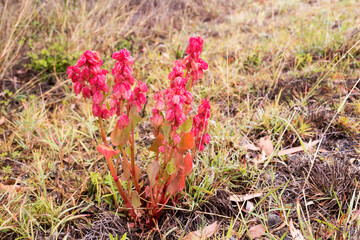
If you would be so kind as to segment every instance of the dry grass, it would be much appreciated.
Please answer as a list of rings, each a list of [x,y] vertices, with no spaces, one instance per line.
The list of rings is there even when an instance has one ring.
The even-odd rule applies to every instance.
[[[355,239],[359,232],[359,121],[360,105],[358,84],[360,55],[359,8],[357,1],[204,1],[120,1],[117,5],[112,1],[5,1],[0,4],[0,80],[0,182],[5,188],[16,187],[18,191],[10,195],[0,187],[0,238],[7,239],[23,238],[28,239],[107,239],[110,233],[119,237],[126,233],[128,238],[177,239],[216,221],[221,223],[217,239],[236,238],[248,239],[249,228],[257,224],[265,225],[267,239],[292,239],[289,228],[291,219],[306,239]],[[155,229],[129,228],[120,198],[116,193],[105,163],[95,150],[96,142],[99,136],[89,103],[85,103],[73,94],[71,83],[65,75],[66,66],[73,63],[78,55],[87,49],[99,51],[107,68],[113,64],[109,54],[124,47],[129,49],[135,60],[135,77],[146,82],[150,89],[149,98],[156,91],[167,85],[167,76],[175,59],[183,56],[189,36],[200,35],[205,39],[203,57],[209,64],[209,70],[194,91],[195,103],[206,97],[212,103],[211,143],[204,154],[196,158],[194,171],[187,183],[186,192],[180,196],[180,204],[169,206]],[[261,160],[259,152],[248,150],[244,146],[265,136],[270,136],[276,152]],[[276,156],[279,150],[298,146],[311,140],[322,140],[321,144],[312,151],[297,153],[290,156]],[[245,194],[262,191],[264,196],[241,203],[230,202],[229,196],[233,194]],[[141,148],[146,148],[152,140],[144,136],[149,125],[145,123],[140,127]],[[146,153],[140,150],[138,158],[143,165],[147,164]],[[145,108],[145,116],[149,115],[152,105]]]

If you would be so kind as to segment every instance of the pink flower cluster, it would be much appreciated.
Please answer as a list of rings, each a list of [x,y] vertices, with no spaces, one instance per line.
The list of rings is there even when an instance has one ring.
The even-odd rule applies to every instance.
[[[207,69],[208,69],[208,65],[203,59],[199,58],[203,48],[203,39],[200,37],[191,37],[189,40],[189,45],[186,51],[187,55],[183,60],[183,64],[185,65],[189,75],[192,76],[192,84],[199,79],[203,77],[203,71]]]
[[[136,80],[132,75],[133,71],[130,66],[134,64],[133,58],[131,57],[129,53],[126,49],[123,49],[118,52],[115,52],[111,57],[116,60],[115,66],[112,70],[112,74],[114,77],[115,84],[113,88],[113,95],[111,96],[111,100],[110,105],[112,109],[117,115],[121,115],[121,102],[126,100],[137,106],[138,111],[141,111],[142,105],[146,103],[146,98],[144,92],[147,92],[147,88],[145,84],[141,82],[137,82],[139,86],[133,89],[132,88]]]
[[[154,100],[156,101],[155,106],[156,107],[152,109],[152,115],[150,119],[151,122],[155,129],[157,129],[162,125],[163,121],[163,116],[159,113],[165,108],[164,99],[164,95],[162,91],[160,91],[154,95]]]
[[[115,84],[113,88],[113,96],[117,99],[123,99],[128,100],[130,99],[132,94],[133,94],[132,90],[132,86],[133,86],[135,82],[135,78],[132,75],[133,71],[131,67],[134,63],[133,59],[130,55],[130,52],[125,49],[123,49],[118,52],[116,52],[112,54],[112,58],[116,60],[115,66],[112,70],[112,74],[114,77]]]
[[[129,119],[127,115],[123,113],[124,105],[125,101],[127,101],[127,111],[129,111],[134,104],[137,108],[137,112],[140,112],[143,106],[146,102],[146,97],[144,93],[148,91],[146,84],[140,81],[137,81],[138,86],[134,88],[133,87],[136,81],[132,75],[133,71],[131,67],[134,63],[133,59],[130,55],[130,52],[125,49],[120,50],[120,51],[113,53],[112,58],[116,60],[115,66],[112,70],[112,74],[114,77],[115,84],[113,88],[113,92],[110,103],[111,112],[116,114],[120,117],[118,121],[118,127],[122,129],[129,125]]]
[[[133,105],[135,105],[139,113],[146,102],[146,97],[144,93],[148,91],[146,84],[136,80],[132,75],[133,71],[130,66],[134,64],[133,58],[130,56],[130,52],[125,49],[123,49],[118,52],[113,53],[112,58],[117,60],[112,71],[115,83],[111,97],[110,104],[110,110],[108,110],[104,100],[103,92],[109,92],[109,87],[106,83],[106,75],[109,71],[101,69],[103,62],[98,53],[94,51],[86,51],[80,58],[75,66],[69,66],[67,71],[69,76],[75,84],[74,85],[75,93],[79,94],[81,91],[85,99],[92,96],[93,102],[93,106],[92,110],[94,116],[107,119],[116,113],[119,117],[118,125],[120,129],[129,125],[129,118],[124,112],[125,107],[127,111],[129,111]],[[138,87],[133,87],[136,81],[137,83]],[[126,107],[125,102],[127,103]]]
[[[83,53],[77,62],[75,66],[69,66],[67,70],[68,77],[71,78],[74,84],[74,90],[76,94],[79,94],[81,91],[84,98],[90,98],[92,95],[93,104],[93,108],[92,108],[94,116],[99,116],[103,118],[109,118],[111,115],[103,103],[103,92],[109,92],[109,87],[106,82],[106,75],[108,72],[107,70],[101,69],[103,62],[98,53],[94,51],[90,51],[88,50]]]
[[[167,107],[166,113],[165,117],[166,121],[171,122],[174,132],[181,125],[185,122],[186,116],[184,110],[184,104],[189,105],[191,104],[193,98],[191,92],[186,90],[186,86],[187,80],[182,77],[183,73],[181,73],[179,69],[184,69],[182,64],[180,61],[176,61],[175,66],[173,70],[169,75],[169,79],[171,80],[171,84],[169,88],[165,90],[164,95],[165,93],[165,103]]]
[[[198,113],[193,119],[193,126],[191,131],[192,131],[195,138],[196,148],[197,149],[201,151],[203,151],[206,143],[207,145],[210,141],[210,137],[207,133],[208,120],[210,116],[210,112],[211,106],[207,99],[203,99],[198,109]]]
[[[186,90],[186,86],[189,79],[192,78],[192,83],[203,76],[203,71],[207,69],[208,67],[207,63],[200,58],[203,46],[203,39],[200,37],[191,37],[189,41],[189,45],[186,51],[188,55],[181,61],[179,60],[175,61],[174,66],[168,77],[170,81],[170,87],[164,91],[158,93],[153,97],[156,101],[155,107],[152,111],[152,115],[150,119],[153,126],[157,129],[163,124],[164,119],[160,112],[166,107],[165,120],[171,124],[172,128],[171,136],[174,144],[178,144],[180,137],[176,134],[177,128],[184,123],[188,114],[191,109],[190,105],[193,98],[191,92]],[[203,150],[205,144],[209,143],[210,137],[206,132],[208,121],[210,114],[210,104],[205,98],[199,108],[199,114],[194,117],[192,131],[196,139],[197,148]],[[183,74],[185,70],[187,70],[187,75]]]

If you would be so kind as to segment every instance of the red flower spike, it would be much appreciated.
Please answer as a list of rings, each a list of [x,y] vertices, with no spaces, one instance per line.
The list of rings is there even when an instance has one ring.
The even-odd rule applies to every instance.
[[[189,45],[186,51],[188,55],[184,58],[183,63],[188,71],[188,73],[192,78],[192,83],[203,77],[203,71],[207,69],[208,68],[208,64],[203,60],[200,57],[203,47],[203,39],[200,37],[191,37],[189,41]]]
[[[193,125],[192,130],[191,130],[194,135],[195,139],[196,149],[203,151],[205,146],[204,145],[209,143],[210,139],[210,136],[206,133],[208,124],[208,119],[210,116],[210,112],[211,106],[207,99],[203,99],[201,104],[198,109],[198,113],[193,119]]]
[[[80,57],[75,66],[69,66],[67,70],[68,78],[71,78],[74,83],[74,90],[76,94],[79,94],[81,91],[84,98],[90,98],[92,95],[93,103],[93,115],[100,117],[105,116],[106,118],[110,117],[111,113],[102,109],[101,109],[100,105],[103,100],[103,92],[108,92],[109,88],[106,82],[106,75],[108,71],[101,69],[102,64],[102,60],[97,52],[88,50],[83,53]]]

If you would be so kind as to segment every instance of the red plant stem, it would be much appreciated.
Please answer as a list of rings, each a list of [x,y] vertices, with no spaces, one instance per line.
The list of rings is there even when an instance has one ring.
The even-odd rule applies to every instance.
[[[133,122],[131,122],[131,133],[132,131],[131,139],[131,143],[130,147],[131,151],[131,174],[132,172],[135,188],[136,190],[139,194],[140,196],[140,189],[139,185],[138,180],[136,177],[135,166],[135,148],[134,133],[134,129]]]
[[[119,191],[119,192],[125,203],[126,204],[130,203],[127,196],[120,183],[119,180],[118,176],[117,176],[115,168],[112,161],[110,159],[106,159],[111,173]],[[106,137],[102,120],[103,119],[99,117],[98,119],[100,127],[101,135],[104,144],[107,144]]]
[[[151,206],[150,206],[152,209],[152,214],[154,217],[157,211],[157,202],[155,202],[154,195],[154,191],[152,190],[156,190],[152,188],[154,188],[154,186],[150,186],[150,200]]]
[[[157,152],[156,157],[156,161],[159,162],[159,152]]]
[[[170,156],[167,154],[164,156],[164,162],[161,172],[165,171],[166,168],[168,164],[171,160],[174,152],[174,148],[173,147],[170,153]],[[169,153],[168,152],[168,148],[166,148],[165,153]],[[167,157],[168,155],[169,157]]]
[[[103,124],[102,119],[101,117],[98,117],[98,121],[100,126],[100,129],[102,140],[104,143],[105,144],[107,144],[106,135],[105,133]]]
[[[120,182],[118,177],[113,163],[110,159],[106,159],[111,174],[116,184],[118,190],[127,207],[131,208],[131,204],[129,200],[129,198],[125,192]],[[103,142],[107,145],[106,137],[103,124],[102,122],[102,118],[99,117],[98,119],[100,127],[101,135]],[[131,211],[131,212],[134,217],[136,217],[136,215],[132,208]]]
[[[171,198],[171,194],[169,197],[164,200],[164,204],[163,202],[161,208],[157,210],[157,214],[160,215],[162,210],[170,199]]]
[[[126,204],[130,204],[129,198],[128,197],[123,188],[115,171],[115,169],[113,163],[109,160],[111,159],[106,159],[112,176],[116,184],[120,194],[123,199],[125,203]]]

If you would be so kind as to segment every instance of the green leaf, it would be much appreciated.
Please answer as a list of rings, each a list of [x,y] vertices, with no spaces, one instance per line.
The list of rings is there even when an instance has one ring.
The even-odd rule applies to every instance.
[[[150,184],[150,186],[154,186],[156,182],[156,178],[158,174],[160,167],[160,165],[158,161],[154,161],[147,167],[146,171],[149,178]]]
[[[179,174],[181,175],[178,175],[172,180],[167,189],[167,193],[170,195],[172,195],[177,192],[182,191],[182,190],[185,186],[185,178],[183,174]]]
[[[129,115],[129,117],[130,126],[132,122],[133,126],[134,127],[141,121],[141,117],[138,115],[137,110],[135,105],[134,104],[131,108],[128,117]]]
[[[166,169],[166,171],[170,176],[174,174],[176,172],[176,168],[174,163],[175,162],[171,161],[167,164]]]
[[[187,84],[186,85],[186,89],[187,91],[191,91],[192,85],[191,87],[192,80],[192,76],[190,79],[189,77]]]
[[[169,141],[171,129],[171,126],[166,123],[164,124],[163,125],[160,130],[163,135],[168,143]]]
[[[113,145],[118,146],[118,145],[127,143],[128,139],[129,141],[130,126],[127,127],[127,128],[120,130],[118,127],[118,123],[116,123],[115,127],[112,132],[111,135],[111,141]]]
[[[121,240],[126,240],[127,236],[127,233],[126,233],[122,236]]]
[[[164,136],[161,134],[159,134],[156,138],[152,144],[149,148],[148,150],[158,153],[159,151],[159,147],[162,146],[162,142],[164,141]]]
[[[183,131],[185,133],[190,131],[192,127],[193,123],[193,119],[194,118],[190,117],[180,126],[181,131]]]

